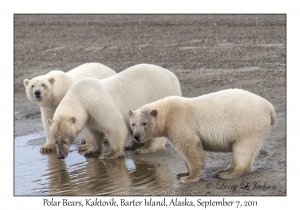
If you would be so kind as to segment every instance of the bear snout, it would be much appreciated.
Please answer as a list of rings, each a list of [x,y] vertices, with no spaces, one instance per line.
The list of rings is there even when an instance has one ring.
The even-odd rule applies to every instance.
[[[60,151],[59,151],[57,155],[58,159],[64,159],[68,156],[68,152]]]
[[[140,139],[140,134],[139,133],[135,133],[134,136],[134,140],[138,142],[142,141]]]
[[[34,93],[35,98],[41,98],[41,91],[39,90],[35,90]]]
[[[58,159],[64,159],[65,158],[64,155],[60,154],[58,155]]]

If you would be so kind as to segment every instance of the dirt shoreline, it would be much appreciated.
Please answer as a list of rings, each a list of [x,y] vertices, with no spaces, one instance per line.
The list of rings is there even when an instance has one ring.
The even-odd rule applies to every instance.
[[[230,180],[225,181],[214,177],[218,170],[226,168],[230,162],[231,154],[206,152],[206,167],[201,181],[190,184],[181,184],[177,182],[174,187],[164,192],[165,195],[286,195],[286,15],[281,15],[14,15],[14,136],[22,136],[43,132],[39,108],[27,99],[22,81],[26,78],[32,78],[54,69],[58,69],[66,71],[86,62],[99,62],[119,72],[124,69],[139,63],[149,63],[159,65],[172,71],[178,76],[184,97],[192,97],[229,88],[242,88],[264,97],[275,106],[277,121],[271,132],[254,165],[253,173],[240,179]],[[142,159],[156,162],[159,165],[167,165],[174,174],[181,171],[185,170],[185,164],[181,157],[168,145],[167,150],[154,154],[136,155],[130,152],[126,156],[136,160]],[[45,140],[40,138],[36,140],[29,141],[29,145],[43,145]]]

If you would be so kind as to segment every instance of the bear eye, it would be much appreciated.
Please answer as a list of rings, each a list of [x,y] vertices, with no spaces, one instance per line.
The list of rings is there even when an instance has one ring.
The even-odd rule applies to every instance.
[[[45,87],[45,84],[42,84],[43,87]]]
[[[142,125],[143,125],[143,126],[147,124],[145,121]]]
[[[132,125],[133,126],[135,126],[134,122]]]
[[[30,86],[33,88],[34,86],[35,85]]]

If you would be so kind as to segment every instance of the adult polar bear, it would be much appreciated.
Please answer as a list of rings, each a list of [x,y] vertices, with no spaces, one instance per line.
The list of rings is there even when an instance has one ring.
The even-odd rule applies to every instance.
[[[139,142],[144,142],[151,138],[164,136],[169,139],[171,144],[181,155],[186,161],[188,172],[180,173],[176,176],[184,183],[198,181],[203,173],[204,163],[204,150],[219,152],[233,152],[232,160],[230,169],[219,172],[219,177],[223,179],[228,179],[238,177],[251,172],[251,167],[258,153],[261,146],[269,131],[271,126],[275,124],[275,111],[273,105],[269,103],[266,99],[246,91],[238,89],[229,89],[201,96],[196,98],[168,97],[146,105],[133,112],[129,110],[130,120],[135,140]]]
[[[99,63],[85,63],[65,73],[65,72],[58,70],[53,70],[45,75],[38,76],[30,80],[24,78],[23,83],[26,89],[26,93],[29,100],[36,104],[40,106],[42,121],[44,129],[46,136],[46,142],[44,146],[40,148],[41,153],[46,153],[56,149],[56,147],[51,137],[49,127],[47,123],[47,119],[52,118],[56,109],[60,102],[67,92],[71,85],[81,78],[88,77],[94,77],[100,79],[106,78],[116,74],[116,72],[108,67]],[[84,138],[89,142],[89,133],[84,131]]]
[[[48,120],[51,133],[57,146],[58,158],[62,159],[67,157],[70,146],[74,141],[81,130],[86,127],[94,137],[92,141],[92,145],[85,153],[86,156],[99,155],[102,150],[102,142],[105,135],[110,144],[110,152],[102,154],[100,158],[105,159],[112,159],[124,156],[124,147],[127,140],[132,138],[132,133],[129,122],[128,110],[137,108],[143,105],[165,97],[175,95],[180,96],[181,92],[180,85],[177,77],[170,71],[161,67],[149,64],[139,64],[124,70],[116,75],[102,80],[87,78],[81,79],[72,86],[57,108],[53,118]],[[154,138],[136,153],[144,153],[157,151],[165,148],[165,138]]]

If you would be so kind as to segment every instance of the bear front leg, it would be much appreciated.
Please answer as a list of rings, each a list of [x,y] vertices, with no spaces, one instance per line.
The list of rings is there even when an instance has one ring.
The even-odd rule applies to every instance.
[[[46,138],[46,142],[44,146],[40,148],[40,152],[43,154],[52,152],[57,150],[56,146],[53,141],[50,132],[50,128],[47,122],[47,119],[52,119],[54,114],[54,110],[50,109],[50,108],[48,109],[44,108],[40,108],[41,112],[41,114],[43,126],[45,132]]]
[[[96,157],[100,155],[104,146],[103,145],[104,134],[99,132],[96,130],[89,128],[85,128],[88,130],[91,142],[91,147],[90,147],[84,152],[84,156],[89,157]],[[81,149],[83,148],[80,148],[77,150]]]
[[[126,141],[127,135],[127,128],[125,127],[126,130],[122,132],[119,131],[107,133],[107,135],[106,136],[110,144],[110,151],[107,153],[103,154],[98,158],[103,159],[108,159],[123,158],[124,156],[124,149]]]
[[[90,133],[90,130],[86,127],[84,127],[82,131],[83,135],[83,139],[81,140],[81,144],[84,144],[78,147],[78,151],[84,151],[88,150],[91,146],[92,143],[91,138],[93,138]]]
[[[177,177],[180,178],[180,182],[182,183],[186,183],[195,182],[199,181],[203,173],[204,163],[205,159],[204,152],[203,148],[199,139],[197,136],[191,137],[188,140],[186,136],[185,137],[180,140],[182,141],[173,142],[173,144],[178,152],[184,157],[187,165],[188,171],[177,174]]]

